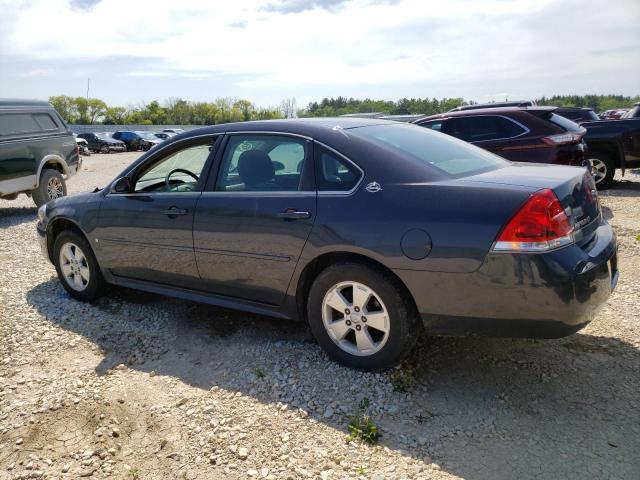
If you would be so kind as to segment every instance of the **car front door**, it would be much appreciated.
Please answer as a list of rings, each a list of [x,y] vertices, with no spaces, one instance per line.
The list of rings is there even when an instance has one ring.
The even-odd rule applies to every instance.
[[[197,288],[199,279],[194,255],[192,230],[195,207],[205,181],[216,138],[207,137],[183,142],[158,152],[128,175],[131,186],[126,192],[120,193],[113,191],[107,193],[101,207],[96,235],[99,247],[100,262],[116,276],[188,288]]]
[[[313,225],[316,209],[316,193],[313,179],[312,142],[302,137],[269,134],[232,134],[227,137],[225,150],[218,160],[218,174],[208,184],[197,204],[194,222],[194,249],[203,289],[212,293],[274,305],[282,303],[295,268]]]

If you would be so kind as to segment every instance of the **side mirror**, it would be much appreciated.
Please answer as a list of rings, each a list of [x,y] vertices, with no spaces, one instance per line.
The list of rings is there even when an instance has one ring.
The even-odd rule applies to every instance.
[[[111,187],[110,193],[116,193],[120,194],[125,193],[131,193],[133,190],[133,186],[129,177],[121,177],[114,182]]]

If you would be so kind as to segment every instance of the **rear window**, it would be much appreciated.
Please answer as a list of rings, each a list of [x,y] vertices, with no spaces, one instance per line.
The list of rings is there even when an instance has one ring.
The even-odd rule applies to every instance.
[[[396,125],[381,125],[351,129],[350,133],[364,138],[384,148],[395,150],[421,162],[436,168],[453,177],[461,177],[506,166],[510,162],[475,146],[448,136],[442,135],[429,129],[413,125],[400,124]]]
[[[34,117],[37,123],[43,131],[57,130],[58,128],[57,126],[49,114],[43,113],[41,114],[34,114]]]
[[[565,130],[571,132],[579,132],[583,130],[578,124],[567,118],[557,114],[551,113],[549,117],[547,117],[549,121],[560,127]]]

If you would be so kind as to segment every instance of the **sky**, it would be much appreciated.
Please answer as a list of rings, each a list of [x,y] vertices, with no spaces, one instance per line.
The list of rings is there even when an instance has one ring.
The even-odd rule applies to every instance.
[[[57,95],[85,96],[90,77],[90,96],[103,99],[110,105],[134,106],[145,102],[178,97],[195,101],[207,101],[219,97],[242,97],[262,106],[277,106],[283,98],[295,97],[299,107],[315,100],[338,95],[393,100],[405,97],[461,97],[479,102],[509,99],[527,99],[556,94],[640,94],[640,0],[194,0],[0,0],[0,97],[41,98]]]

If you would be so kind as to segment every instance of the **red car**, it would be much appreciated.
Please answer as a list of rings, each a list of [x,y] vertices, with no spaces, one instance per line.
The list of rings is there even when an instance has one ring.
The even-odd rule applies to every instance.
[[[511,107],[453,111],[442,114],[425,117],[417,120],[413,123],[454,136],[497,154],[512,161],[582,166],[585,159],[586,145],[583,139],[586,130],[574,122],[555,113],[556,107],[533,107]]]

